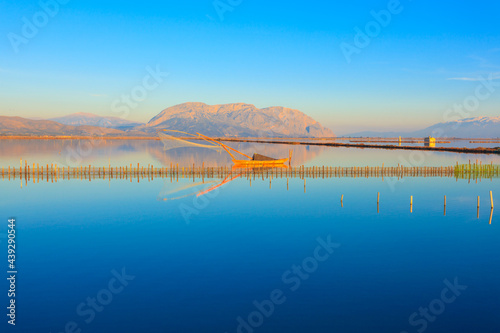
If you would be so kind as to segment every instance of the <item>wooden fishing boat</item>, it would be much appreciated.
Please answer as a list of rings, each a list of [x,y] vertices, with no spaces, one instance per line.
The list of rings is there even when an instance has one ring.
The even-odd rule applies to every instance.
[[[204,135],[197,133],[201,137],[207,141],[216,143],[220,145],[231,157],[235,167],[248,168],[274,167],[282,167],[288,161],[292,158],[287,158],[277,159],[258,154],[255,154],[251,157],[241,152],[222,143]],[[231,152],[231,151],[235,152],[247,158],[248,160],[237,159]]]
[[[233,159],[235,166],[248,167],[268,167],[281,166],[285,164],[289,159],[288,158],[278,159],[271,158],[263,155],[258,154],[254,154],[251,160],[239,160]]]

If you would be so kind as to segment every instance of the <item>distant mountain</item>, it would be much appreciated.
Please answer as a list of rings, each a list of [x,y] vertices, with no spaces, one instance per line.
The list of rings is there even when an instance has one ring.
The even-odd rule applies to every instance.
[[[408,137],[410,136],[410,132],[387,132],[367,131],[363,131],[361,132],[357,132],[344,135],[341,136],[344,137],[372,137],[377,138],[375,137],[384,138],[392,138],[400,136],[404,137]]]
[[[38,136],[91,136],[95,135],[100,136],[123,136],[131,132],[125,132],[117,129],[92,126],[78,126],[64,125],[54,121],[46,120],[34,120],[18,117],[10,117],[0,116],[0,135],[4,136],[13,135],[25,135],[29,136],[33,135]]]
[[[258,109],[253,105],[240,103],[236,104],[216,105],[211,106],[203,103],[185,103],[165,109],[146,124],[132,122],[116,117],[104,117],[87,113],[77,113],[47,120],[36,120],[17,117],[0,117],[0,135],[21,135],[52,136],[56,135],[75,136],[102,135],[131,136],[156,136],[157,131],[163,129],[170,129],[192,133],[199,132],[210,136],[223,137],[333,137],[334,133],[300,111],[283,107],[273,107]]]
[[[428,136],[456,138],[500,138],[500,117],[477,117],[475,118],[470,118],[449,122],[439,123],[421,130],[410,132],[375,132],[369,131],[354,133],[344,136],[359,137],[396,137],[400,136],[405,137],[426,137]]]
[[[449,122],[436,124],[423,130],[413,132],[415,136],[430,136],[428,135],[438,136],[470,138],[496,138],[500,137],[500,117],[478,117],[474,118],[471,118]]]
[[[221,137],[225,136],[230,137],[333,137],[334,133],[300,111],[282,107],[272,107],[259,109],[252,105],[243,103],[219,105],[209,105],[202,103],[184,103],[164,110],[145,125],[136,129],[150,132],[155,132],[160,129],[170,129],[193,133],[199,132],[208,136]]]
[[[94,114],[86,113],[76,113],[65,116],[56,118],[48,119],[65,125],[80,126],[84,125],[89,126],[94,126],[110,128],[118,129],[123,130],[130,130],[137,126],[144,125],[141,123],[133,122],[116,117],[107,117],[99,116]]]
[[[67,136],[156,136],[156,131],[163,129],[171,129],[193,133],[199,132],[210,136],[221,137],[334,137],[333,132],[322,126],[312,118],[299,111],[282,107],[272,107],[259,109],[252,105],[244,104],[209,105],[202,103],[184,103],[164,110],[146,124],[135,123],[114,117],[103,117],[95,115],[79,113],[50,120],[38,120],[15,117],[0,116],[0,135]],[[477,117],[437,124],[421,130],[410,132],[379,132],[369,131],[354,133],[344,136],[359,137],[425,137],[430,135],[436,137],[479,138],[500,138],[500,117]]]

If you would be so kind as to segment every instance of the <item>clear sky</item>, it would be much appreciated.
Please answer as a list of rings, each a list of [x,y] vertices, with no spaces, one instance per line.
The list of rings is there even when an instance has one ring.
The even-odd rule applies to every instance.
[[[482,77],[493,76],[495,84],[500,84],[500,5],[498,1],[458,1],[402,0],[398,5],[396,0],[330,1],[272,1],[254,0],[148,1],[60,0],[54,7],[55,0],[21,0],[17,1],[0,1],[0,114],[47,118],[78,112],[86,112],[109,116],[114,115],[145,122],[167,107],[189,101],[211,104],[243,102],[262,107],[279,105],[301,110],[340,134],[364,130],[419,129],[442,121],[448,109],[474,95]],[[467,114],[471,116],[500,116],[500,86],[493,86],[491,94]],[[164,72],[155,81],[148,72],[157,70]],[[391,16],[381,15],[377,24],[371,12],[382,12]],[[135,95],[128,103],[122,95]],[[358,30],[367,36],[356,39]]]

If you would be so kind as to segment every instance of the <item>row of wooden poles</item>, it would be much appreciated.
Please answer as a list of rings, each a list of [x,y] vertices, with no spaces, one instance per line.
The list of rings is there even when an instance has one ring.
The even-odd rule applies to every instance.
[[[489,224],[492,224],[492,222],[494,207],[493,193],[494,192],[490,191],[490,201],[491,209],[490,213]],[[480,196],[478,196],[477,199],[477,217],[479,220],[480,212]],[[380,213],[380,192],[378,192],[377,195],[377,213]],[[447,197],[448,196],[444,195],[444,214],[446,217],[447,205]],[[413,213],[413,196],[410,196],[410,212]],[[344,207],[344,195],[341,195],[340,201],[341,203],[341,207]],[[306,193],[306,179],[304,179],[304,193]],[[287,191],[289,188],[289,183],[287,178]],[[272,178],[270,178],[270,184],[269,182],[270,189],[272,184],[271,181]],[[250,187],[251,185],[251,177],[250,179]]]
[[[493,192],[491,191],[489,192],[490,196],[490,209],[491,207],[490,213],[489,224],[492,224],[493,213],[494,211],[494,207]],[[478,196],[477,199],[477,219],[479,219],[480,213],[480,196]],[[377,195],[377,211],[379,214],[380,210],[380,192],[378,192]],[[444,195],[444,216],[446,216],[447,208],[447,197],[448,196]],[[410,212],[413,213],[413,196],[410,196]],[[343,208],[343,194],[341,197],[341,204]]]
[[[459,166],[458,161],[455,167],[455,173],[457,177],[466,178],[471,176],[475,178],[480,177],[484,175],[498,176],[500,171],[500,165],[493,165],[493,163],[488,164],[484,164],[481,162],[476,160],[476,163],[472,163],[469,159],[469,163],[460,165]]]
[[[447,177],[466,178],[466,175],[472,176],[476,179],[482,177],[491,179],[499,176],[499,167],[494,165],[457,165],[453,167],[406,167],[402,166],[394,167],[307,167],[244,169],[235,169],[227,167],[207,167],[203,165],[197,168],[194,164],[190,167],[181,167],[177,164],[166,167],[156,168],[150,164],[145,168],[138,163],[136,167],[131,166],[119,167],[96,167],[91,165],[83,167],[60,167],[55,164],[40,167],[38,164],[33,164],[31,169],[26,160],[23,168],[21,159],[21,165],[19,169],[10,167],[6,168],[2,167],[2,179],[15,180],[16,176],[22,180],[37,182],[41,180],[56,182],[61,179],[65,180],[76,179],[82,180],[103,179],[126,179],[131,181],[136,178],[139,183],[139,179],[169,178],[178,181],[180,177],[195,180],[199,177],[203,182],[205,178],[212,179],[216,178],[221,179],[228,177],[243,177],[250,179],[258,177],[269,178],[271,187],[273,178],[287,178],[287,190],[289,186],[288,178],[299,178],[304,180],[304,192],[306,192],[306,178],[361,177]],[[492,191],[490,191],[490,202],[491,206],[490,225],[493,214],[494,204]],[[480,197],[477,196],[477,215],[479,219]],[[377,192],[377,210],[379,213],[380,197],[380,192]],[[446,215],[447,198],[445,194],[444,199],[444,214]],[[413,196],[410,196],[410,211],[413,212]],[[341,195],[341,204],[343,208],[344,195]]]
[[[204,163],[198,167],[194,165],[181,167],[177,164],[172,164],[168,167],[155,167],[150,164],[142,167],[138,162],[136,167],[131,164],[126,166],[99,166],[61,167],[56,164],[48,164],[41,166],[37,163],[30,164],[26,161],[22,161],[19,168],[9,166],[1,168],[2,179],[19,177],[28,178],[80,179],[103,178],[118,178],[122,179],[137,178],[185,178],[199,179],[210,178],[223,178],[239,174],[246,176],[250,174],[264,177],[319,178],[350,177],[356,178],[383,177],[396,177],[400,178],[409,177],[454,177],[458,179],[490,179],[500,177],[500,167],[496,165],[481,165],[477,164],[433,167],[407,167],[400,165],[392,167],[368,167],[347,167],[315,166],[307,167],[303,166],[282,168],[270,168],[234,169],[228,166],[214,167],[205,167]]]

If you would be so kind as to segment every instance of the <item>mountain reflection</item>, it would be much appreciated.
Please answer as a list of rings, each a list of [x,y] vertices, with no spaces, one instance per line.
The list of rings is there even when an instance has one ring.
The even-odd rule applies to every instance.
[[[192,147],[165,150],[163,143],[159,140],[24,140],[10,139],[0,141],[0,154],[6,165],[18,165],[20,159],[27,159],[39,163],[56,163],[60,166],[69,166],[74,167],[91,164],[100,165],[126,165],[131,163],[152,164],[156,166],[168,166],[172,163],[182,166],[188,166],[192,164],[210,166],[225,166],[233,164],[230,157],[226,152],[212,149]],[[250,156],[256,153],[277,158],[288,158],[289,150],[293,150],[292,165],[302,165],[320,155],[327,148],[319,146],[241,143],[232,142],[228,145]]]

